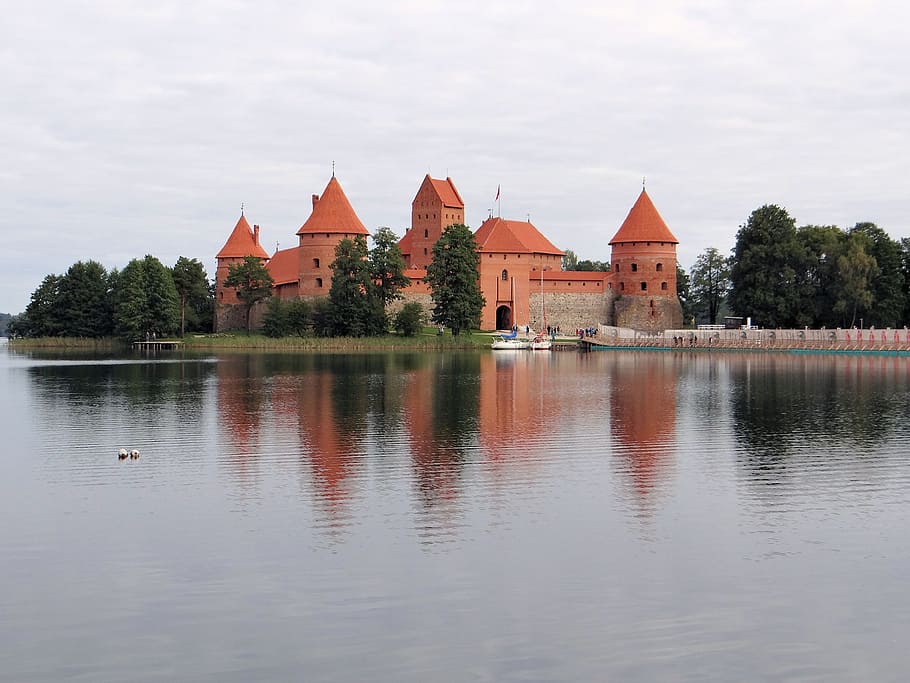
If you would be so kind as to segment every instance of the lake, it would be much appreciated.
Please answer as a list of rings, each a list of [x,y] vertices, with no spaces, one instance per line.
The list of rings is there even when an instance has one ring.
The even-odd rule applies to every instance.
[[[5,518],[0,529],[0,679],[14,681],[733,681],[900,681],[910,669],[906,585],[910,564],[910,359],[889,357],[673,352],[237,354],[94,357],[15,353],[0,346],[0,499]],[[119,448],[140,450],[140,459],[118,459]]]

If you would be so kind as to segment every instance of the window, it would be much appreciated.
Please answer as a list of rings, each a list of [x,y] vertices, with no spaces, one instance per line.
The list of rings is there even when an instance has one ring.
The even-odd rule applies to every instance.
[[[620,285],[620,290],[623,291],[624,291],[625,287],[624,286],[624,282],[621,282]]]
[[[427,247],[423,248],[423,254],[426,256],[428,252]]]
[[[316,279],[316,287],[318,288],[322,288],[323,286],[323,279],[318,277]]]
[[[662,272],[663,268],[663,264],[661,263],[657,263],[656,266],[656,271],[658,272]]]
[[[320,259],[318,258],[313,258],[313,264],[314,268],[319,268],[320,266]]]
[[[428,238],[428,229],[425,229],[424,232],[424,237],[427,238]]]
[[[662,282],[661,285],[661,290],[666,291],[668,287],[667,284],[667,282]]]
[[[631,266],[631,271],[633,272],[637,272],[638,268],[636,263],[632,263]]]
[[[508,273],[507,270],[503,269],[501,273],[501,280],[503,281],[507,281],[508,277]]]
[[[640,283],[641,291],[647,291],[647,282],[643,281]]]
[[[619,263],[616,263],[614,267],[615,267],[615,272],[620,272],[620,267]]]

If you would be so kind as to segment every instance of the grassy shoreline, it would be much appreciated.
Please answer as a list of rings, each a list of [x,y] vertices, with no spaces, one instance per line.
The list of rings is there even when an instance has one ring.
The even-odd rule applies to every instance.
[[[175,337],[162,338],[158,341],[181,340],[185,350],[216,350],[220,349],[253,350],[342,351],[371,351],[408,350],[425,351],[490,349],[490,334],[477,331],[465,332],[454,338],[449,332],[439,336],[433,327],[413,337],[390,335],[379,337],[294,337],[272,338],[260,334],[230,333],[204,334],[189,334],[182,339]],[[98,339],[59,337],[9,339],[9,347],[22,350],[41,349],[61,349],[105,352],[128,351],[131,343],[111,338]]]

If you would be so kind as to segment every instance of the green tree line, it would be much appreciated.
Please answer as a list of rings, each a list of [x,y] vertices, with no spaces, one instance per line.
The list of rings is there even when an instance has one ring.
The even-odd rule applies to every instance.
[[[880,328],[904,326],[910,319],[910,239],[895,240],[872,222],[861,222],[846,230],[833,225],[805,225],[799,228],[785,209],[771,204],[757,208],[739,228],[731,255],[725,258],[714,246],[700,254],[681,286],[685,287],[685,297],[680,296],[686,318],[694,317],[700,322],[716,323],[721,311],[752,318],[754,324],[770,328],[875,326]]]
[[[108,271],[97,261],[82,261],[72,264],[64,275],[48,274],[32,294],[25,312],[9,321],[9,333],[14,336],[31,337],[82,337],[97,338],[115,336],[127,340],[141,339],[148,335],[171,335],[178,331],[211,331],[214,309],[214,294],[203,267],[199,260],[180,257],[173,268],[166,267],[154,256],[148,255],[141,259],[133,259],[121,270]]]

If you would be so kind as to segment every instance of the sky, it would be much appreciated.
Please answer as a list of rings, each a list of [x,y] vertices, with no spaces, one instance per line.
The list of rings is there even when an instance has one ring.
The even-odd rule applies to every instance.
[[[410,224],[410,205],[424,176],[452,177],[465,202],[466,222],[476,229],[492,209],[506,218],[531,220],[556,246],[588,259],[609,260],[609,242],[646,183],[648,193],[679,241],[679,261],[687,270],[707,246],[728,253],[753,209],[768,203],[784,206],[799,225],[875,222],[895,239],[910,236],[910,49],[906,36],[910,6],[896,2],[724,2],[440,1],[432,0],[336,1],[37,0],[6,4],[0,24],[0,201],[0,312],[19,313],[44,277],[93,258],[111,270],[150,253],[169,266],[180,256],[198,258],[212,277],[217,254],[243,210],[250,223],[260,224],[265,249],[289,248],[333,170],[367,229],[388,225],[400,236]]]

